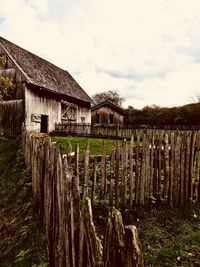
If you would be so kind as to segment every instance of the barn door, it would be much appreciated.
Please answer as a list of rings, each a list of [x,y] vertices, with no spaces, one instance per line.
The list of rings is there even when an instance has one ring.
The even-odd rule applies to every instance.
[[[46,115],[41,115],[41,127],[40,132],[43,133],[48,133],[48,116]]]
[[[62,109],[61,120],[65,122],[76,122],[77,120],[77,105],[64,101],[62,101]]]

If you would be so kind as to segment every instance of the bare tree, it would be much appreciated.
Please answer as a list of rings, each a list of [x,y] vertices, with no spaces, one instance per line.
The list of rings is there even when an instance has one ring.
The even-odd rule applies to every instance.
[[[119,92],[116,90],[110,90],[103,92],[94,94],[92,97],[93,100],[95,104],[98,104],[103,102],[107,100],[116,105],[119,107],[121,107],[124,100],[124,98],[120,96]]]

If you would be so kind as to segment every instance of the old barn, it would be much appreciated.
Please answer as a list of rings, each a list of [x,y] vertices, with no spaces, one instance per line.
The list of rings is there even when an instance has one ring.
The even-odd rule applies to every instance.
[[[123,125],[125,116],[126,116],[126,111],[109,101],[104,101],[102,102],[97,104],[92,107],[92,123],[96,125],[111,125],[109,126],[116,125]]]
[[[55,128],[55,123],[64,122],[91,123],[91,104],[92,100],[68,72],[22,48],[1,37],[0,38],[0,69],[1,87],[3,83],[10,83],[9,91],[1,105],[1,121],[8,128],[14,128],[17,120],[23,121],[27,130],[34,130],[42,132],[52,132]],[[20,117],[17,113],[21,113]]]

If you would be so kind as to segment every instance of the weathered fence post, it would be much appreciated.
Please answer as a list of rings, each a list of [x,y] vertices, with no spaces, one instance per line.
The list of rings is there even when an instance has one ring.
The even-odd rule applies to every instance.
[[[119,191],[120,193],[119,186],[119,176],[120,160],[120,145],[118,141],[117,144],[116,153],[115,174],[115,205],[117,209],[119,206]]]
[[[125,226],[125,246],[124,250],[125,252],[124,254],[125,262],[124,266],[127,267],[144,267],[144,261],[142,251],[142,247],[138,236],[138,232],[136,226],[132,225],[128,225],[130,226]]]
[[[103,251],[102,247],[101,242],[97,236],[95,228],[93,221],[92,210],[91,203],[89,198],[86,198],[84,205],[84,234],[85,238],[84,240],[87,251],[88,258],[87,256],[86,258],[84,254],[84,266],[98,267],[102,266],[102,251]],[[87,265],[86,263],[87,261]]]
[[[134,138],[132,134],[130,145],[129,148],[129,208],[132,208],[133,204],[133,192],[134,178],[133,167],[134,163],[133,156]]]
[[[106,143],[102,142],[101,155],[101,171],[100,186],[100,203],[103,199],[104,201],[105,194],[106,174],[106,163],[105,148],[105,144]]]
[[[97,180],[96,182],[97,176],[97,162],[96,158],[94,158],[93,165],[93,174],[92,189],[92,194],[91,198],[92,204],[94,203],[96,196],[96,191],[95,193],[96,188],[96,184]]]
[[[164,185],[163,194],[163,198],[166,199],[168,198],[169,184],[169,143],[168,134],[165,134],[164,139]]]
[[[123,267],[121,266],[129,267],[144,267],[143,255],[142,254],[140,242],[138,237],[137,230],[135,226],[128,226],[124,227],[121,214],[118,210],[114,209],[109,213],[106,231],[104,239],[103,254],[103,267]]]

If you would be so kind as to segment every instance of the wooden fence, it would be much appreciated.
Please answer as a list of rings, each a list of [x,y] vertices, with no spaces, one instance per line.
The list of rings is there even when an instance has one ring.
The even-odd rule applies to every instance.
[[[79,169],[79,151],[77,145],[76,154],[73,163],[68,152],[68,156],[64,156],[56,145],[49,140],[43,140],[37,137],[32,133],[23,132],[22,136],[23,140],[23,146],[26,164],[32,169],[32,185],[34,197],[42,223],[44,227],[47,244],[47,251],[50,267],[88,267],[102,266],[109,267],[114,266],[118,267],[125,266],[136,266],[140,267],[144,266],[140,245],[137,234],[137,229],[133,226],[128,226],[124,227],[119,211],[113,209],[108,218],[107,226],[103,243],[97,236],[92,216],[92,210],[90,201],[88,197],[89,185],[89,151],[87,148],[84,160],[83,169]]]
[[[124,141],[122,146],[119,141],[116,146],[112,148],[111,156],[105,154],[104,144],[102,144],[102,155],[97,157],[89,156],[89,146],[87,146],[84,157],[82,161],[75,158],[77,172],[85,169],[85,180],[80,180],[81,186],[86,185],[87,191],[93,203],[103,203],[111,206],[127,208],[135,208],[133,207],[155,204],[161,205],[163,204],[173,206],[181,205],[182,206],[192,201],[200,202],[200,185],[199,181],[200,165],[200,131],[189,131],[185,132],[172,131],[167,134],[162,132],[158,135],[153,136],[148,134],[145,130],[141,135],[138,131],[137,136],[132,136],[131,142]],[[66,149],[68,155],[68,159],[74,164],[74,158],[70,156],[72,151],[70,143]],[[87,161],[87,169],[85,166]]]
[[[92,130],[92,126],[91,124],[83,123],[73,123],[63,122],[61,123],[56,123],[55,126],[55,133],[58,134],[69,134],[86,135],[91,135]]]
[[[3,135],[7,137],[14,137],[21,134],[21,130],[22,124],[24,121],[24,101],[22,100],[10,100],[12,101],[8,101],[0,102],[0,127]]]
[[[162,132],[165,133],[169,133],[173,130],[187,131],[191,130],[192,131],[196,131],[200,130],[200,125],[135,125],[101,125],[95,124],[79,123],[75,123],[64,122],[60,123],[55,123],[55,133],[65,135],[75,135],[90,136],[97,137],[122,139],[126,138],[127,139],[131,139],[131,136],[137,136],[139,133],[141,136],[145,129],[149,136],[153,136],[158,135]]]

